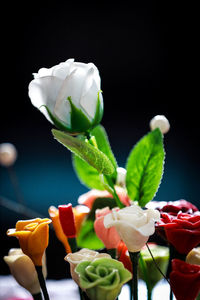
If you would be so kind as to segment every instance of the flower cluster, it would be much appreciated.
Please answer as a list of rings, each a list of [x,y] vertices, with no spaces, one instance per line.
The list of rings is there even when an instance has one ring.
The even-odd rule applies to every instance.
[[[77,62],[73,59],[70,59],[51,68],[41,68],[29,85],[29,96],[33,105],[38,108],[57,129],[52,129],[54,138],[72,152],[72,158],[74,169],[80,181],[88,187],[89,191],[79,197],[77,206],[73,207],[71,203],[48,207],[50,219],[37,218],[30,220],[18,221],[15,228],[7,231],[7,235],[17,237],[21,248],[20,252],[11,252],[4,258],[17,281],[33,295],[40,294],[40,286],[45,300],[49,299],[48,293],[45,283],[44,258],[49,238],[49,225],[51,221],[56,235],[63,245],[66,252],[65,260],[70,264],[71,278],[80,286],[80,299],[100,300],[104,299],[115,300],[118,296],[124,284],[128,282],[134,300],[138,299],[138,277],[146,282],[148,298],[150,300],[153,288],[162,277],[166,278],[177,300],[195,300],[200,291],[200,213],[197,207],[185,200],[172,201],[166,202],[152,201],[159,187],[163,176],[165,155],[164,146],[164,136],[170,128],[169,120],[163,115],[157,115],[150,122],[150,131],[137,142],[133,147],[129,154],[125,168],[119,167],[111,148],[106,131],[100,123],[103,115],[103,100],[99,72],[95,65],[91,63],[86,64]],[[0,162],[8,167],[11,163],[4,148],[1,152]],[[156,244],[158,234],[163,238],[163,246]],[[150,237],[154,243],[149,242]]]

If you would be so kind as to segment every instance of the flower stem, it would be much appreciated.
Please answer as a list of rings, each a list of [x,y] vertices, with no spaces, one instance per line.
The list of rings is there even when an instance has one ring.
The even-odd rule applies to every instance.
[[[68,240],[72,253],[76,252],[78,250],[77,245],[76,238],[68,238]]]
[[[45,300],[49,300],[48,290],[47,292],[47,290],[45,281],[42,270],[42,266],[35,266],[35,268],[37,272],[40,285],[41,289],[42,289],[43,295]]]
[[[140,253],[141,252],[129,252],[130,260],[131,258],[133,272],[132,287],[131,291],[133,298],[133,300],[138,300],[138,264]]]
[[[114,248],[112,249],[107,249],[107,253],[114,259],[116,259],[116,249]]]
[[[36,294],[32,294],[33,299],[36,300],[42,300],[42,294],[40,292]]]

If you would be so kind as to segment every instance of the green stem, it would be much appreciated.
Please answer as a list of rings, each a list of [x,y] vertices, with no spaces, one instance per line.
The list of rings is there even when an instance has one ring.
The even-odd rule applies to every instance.
[[[35,266],[35,268],[37,272],[38,277],[41,289],[42,289],[43,295],[45,300],[49,300],[48,290],[47,292],[47,290],[45,281],[42,270],[42,266]]]
[[[70,246],[72,253],[76,252],[78,249],[77,244],[75,236],[74,238],[68,238],[68,242]]]
[[[133,300],[138,300],[138,264],[140,253],[141,252],[129,252],[129,254],[132,264],[133,276],[132,283],[132,287],[131,292],[133,296]]]
[[[112,195],[116,202],[116,205],[120,208],[124,208],[125,206],[121,201],[119,198],[119,197],[116,191],[113,183],[111,178],[108,176],[104,175],[107,181],[109,188],[109,190],[108,190]],[[106,189],[106,185],[105,183],[105,187]]]
[[[32,294],[33,299],[36,300],[42,300],[42,294],[40,292],[36,294]]]

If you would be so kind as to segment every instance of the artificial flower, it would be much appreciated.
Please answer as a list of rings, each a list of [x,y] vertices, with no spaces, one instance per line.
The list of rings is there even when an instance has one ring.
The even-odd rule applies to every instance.
[[[33,295],[40,293],[40,286],[37,273],[34,265],[32,261],[28,256],[24,254],[20,248],[15,248],[17,249],[10,249],[8,256],[4,256],[4,260],[8,265],[13,276],[18,283],[27,290]],[[42,261],[43,273],[45,279],[47,275],[46,264],[46,260],[45,253],[44,253]]]
[[[146,245],[142,248],[141,253],[143,261],[145,262],[148,274],[148,279],[151,289],[154,287],[159,280],[163,279],[163,276],[158,269],[157,265],[164,275],[165,273],[166,275],[169,259],[169,248],[164,246],[158,245],[154,243],[148,243],[148,245],[152,254],[154,258],[154,262],[151,255]],[[145,275],[140,265],[139,270],[139,275],[141,279],[145,280]],[[156,266],[155,264],[156,261]]]
[[[162,133],[165,134],[169,131],[170,127],[170,125],[168,119],[163,115],[157,115],[153,117],[150,122],[150,127],[152,131],[157,128],[159,128]]]
[[[189,264],[181,260],[177,259],[173,259],[172,262],[172,270],[170,274],[170,284],[174,294],[177,300],[195,300],[198,295],[200,291],[200,266],[196,265]]]
[[[187,254],[195,247],[199,245],[200,241],[200,214],[195,214],[180,213],[176,216],[173,216],[167,213],[161,213],[161,218],[159,222],[157,222],[156,227],[158,233],[162,232],[163,237],[163,232],[167,241],[172,244],[179,253],[183,254]]]
[[[192,264],[199,265],[200,267],[200,247],[196,247],[198,248],[194,248],[187,254],[186,258],[186,262],[190,264]]]
[[[89,207],[91,209],[95,200],[98,198],[113,198],[113,196],[107,191],[106,190],[104,191],[93,189],[88,192],[85,193],[80,196],[79,195],[78,202],[80,204],[85,205]],[[115,188],[119,198],[124,205],[129,206],[130,204],[131,203],[126,191],[124,188],[117,186]]]
[[[75,270],[79,277],[79,284],[82,289],[87,293],[88,297],[92,300],[100,300],[104,299],[115,300],[119,294],[123,285],[127,282],[132,278],[132,274],[125,268],[122,263],[116,260],[109,258],[99,258],[92,261],[85,261],[78,264]]]
[[[188,201],[181,199],[182,200],[170,201],[169,202],[163,201],[152,201],[147,204],[147,207],[150,208],[158,209],[161,213],[165,213],[165,212],[173,216],[177,216],[177,214],[181,212],[191,214],[198,211],[198,208],[194,205]]]
[[[74,238],[76,237],[76,233],[75,220],[73,211],[71,202],[67,205],[60,205],[58,206],[59,212],[59,217],[62,228],[65,235],[69,238]]]
[[[34,219],[21,221],[16,222],[16,228],[14,229],[10,229],[7,231],[7,235],[10,236],[14,236],[18,238],[19,240],[20,246],[23,252],[30,257],[33,262],[35,266],[42,266],[42,259],[44,252],[48,245],[49,237],[49,223],[51,223],[51,220],[47,218],[42,219],[38,218]]]
[[[60,129],[75,134],[85,132],[91,129],[100,123],[103,113],[103,98],[101,93],[99,72],[95,65],[92,63],[85,64],[85,63],[74,62],[74,59],[68,59],[68,60],[57,65],[51,68],[41,68],[38,72],[33,74],[34,78],[29,85],[29,96],[33,105],[41,111],[50,122]]]
[[[105,228],[104,223],[104,216],[112,212],[111,211],[109,208],[110,207],[106,207],[102,209],[97,209],[95,213],[95,218],[94,227],[96,234],[98,237],[104,244],[107,249],[113,249],[117,248],[119,243],[120,243],[121,239],[118,233],[114,227],[109,228]]]
[[[61,241],[65,248],[66,253],[70,253],[71,251],[70,244],[69,246],[68,240],[66,236],[63,231],[60,221],[59,216],[59,211],[56,207],[52,206],[50,206],[48,211],[51,218],[52,222],[57,238]]]
[[[158,210],[148,209],[143,210],[142,208],[134,204],[132,206],[126,207],[117,211],[113,208],[112,212],[104,217],[104,226],[107,228],[113,227],[114,225],[121,238],[125,243],[127,247],[130,252],[139,252],[148,240],[150,235],[152,235],[155,231],[155,222],[159,220],[160,214]]]
[[[79,280],[77,273],[75,271],[76,266],[80,263],[84,261],[92,261],[98,258],[102,258],[104,257],[111,258],[111,256],[109,254],[105,253],[100,253],[96,251],[84,248],[74,253],[68,253],[70,254],[66,255],[64,259],[70,263],[70,269],[71,275],[74,281],[78,284]]]

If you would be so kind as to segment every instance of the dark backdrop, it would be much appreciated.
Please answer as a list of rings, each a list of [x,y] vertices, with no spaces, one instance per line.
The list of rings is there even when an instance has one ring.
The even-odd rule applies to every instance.
[[[31,105],[27,92],[29,83],[32,79],[32,73],[37,71],[42,67],[50,67],[71,58],[81,62],[93,62],[100,70],[105,109],[102,124],[106,129],[114,153],[120,166],[125,166],[127,157],[132,147],[149,129],[149,121],[155,114],[165,114],[171,125],[170,131],[165,137],[166,160],[163,180],[155,199],[168,201],[183,198],[199,206],[198,186],[199,178],[199,166],[198,145],[199,133],[197,84],[192,67],[196,67],[196,57],[194,49],[196,48],[194,8],[176,5],[161,1],[139,1],[117,4],[110,4],[101,3],[89,5],[66,1],[49,2],[40,4],[34,1],[26,5],[18,4],[6,4],[2,10],[1,60],[3,80],[2,85],[0,129],[0,142],[13,142],[18,149],[18,159],[14,167],[20,191],[27,207],[45,216],[49,206],[72,202],[75,206],[79,195],[88,190],[78,180],[73,170],[71,162],[71,154],[53,139],[51,133],[52,127],[39,111]],[[47,251],[48,260],[49,278],[59,278],[65,275],[66,265],[63,261],[64,251],[51,230],[50,245]],[[18,246],[17,239],[6,237],[5,232],[7,228],[13,227],[18,219],[27,217],[1,206],[1,256],[6,255],[10,247]],[[0,195],[12,201],[17,201],[7,170],[0,167]],[[0,273],[5,274],[9,272],[7,267],[1,259]]]

